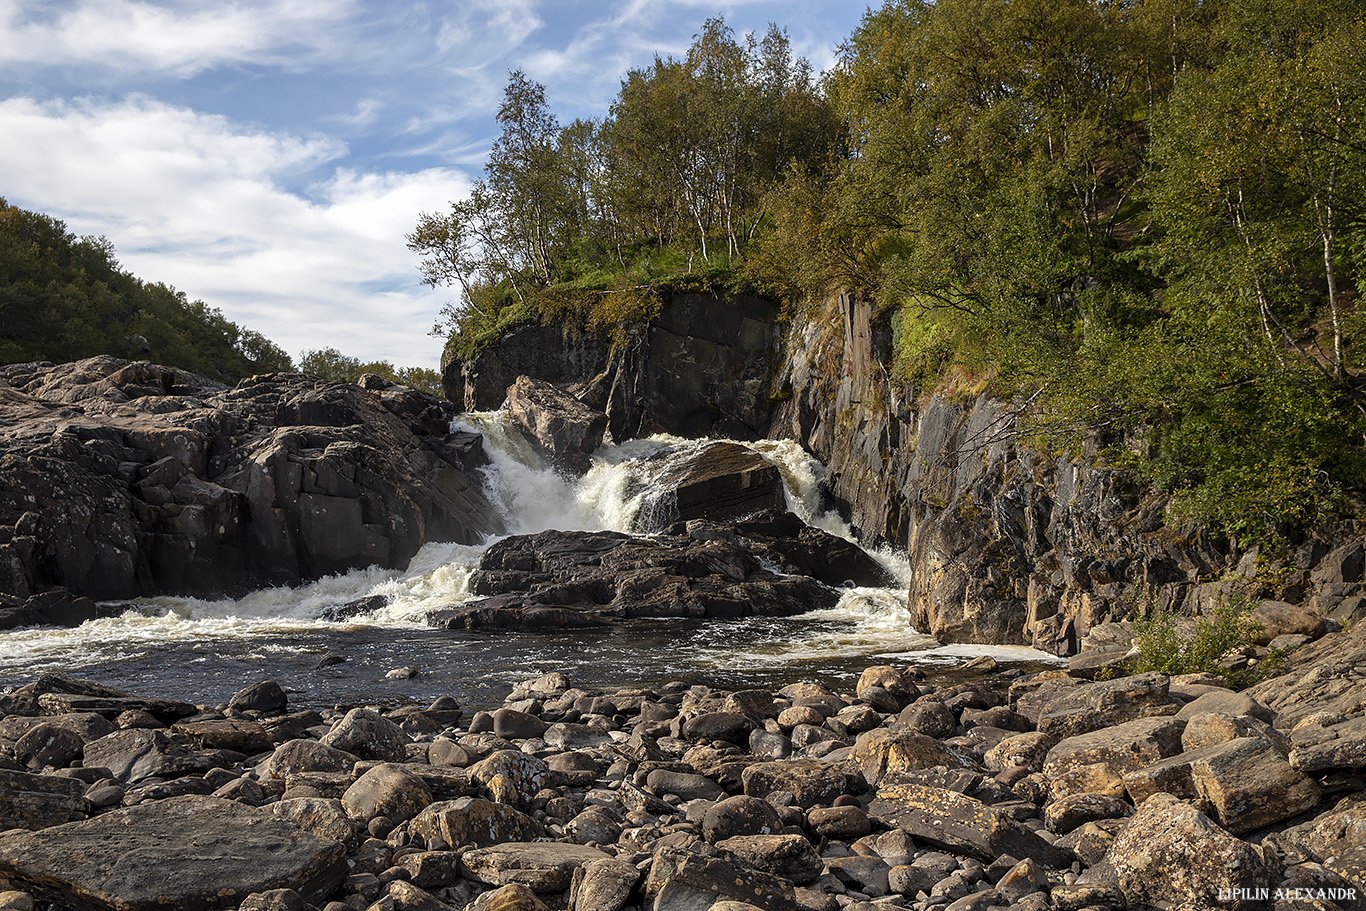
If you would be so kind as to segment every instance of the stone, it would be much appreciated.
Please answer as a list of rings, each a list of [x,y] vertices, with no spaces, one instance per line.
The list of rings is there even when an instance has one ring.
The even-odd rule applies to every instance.
[[[84,742],[77,733],[49,723],[41,723],[32,727],[14,744],[13,755],[17,761],[34,770],[41,770],[47,767],[64,768],[83,754]]]
[[[356,824],[346,812],[340,800],[308,797],[282,799],[268,805],[269,812],[287,821],[292,825],[321,839],[346,843],[351,842],[356,833]]]
[[[878,687],[890,693],[904,704],[919,697],[920,689],[917,683],[917,672],[909,668],[897,668],[887,665],[879,665],[866,668],[860,675],[855,687],[856,694],[870,687]]]
[[[647,787],[657,795],[673,794],[685,801],[698,799],[715,801],[723,799],[726,795],[726,790],[712,780],[704,776],[661,769],[650,771],[646,779]]]
[[[349,772],[353,770],[358,760],[353,754],[317,741],[299,738],[282,743],[258,768],[258,774],[262,780],[283,780],[294,774],[306,772]]]
[[[813,834],[840,841],[853,841],[870,833],[871,826],[867,813],[859,806],[840,806],[825,808],[813,808],[807,813],[808,827]]]
[[[467,911],[549,911],[549,907],[536,896],[534,892],[520,884],[510,884],[489,892],[484,893],[468,906]]]
[[[1317,805],[1322,793],[1318,784],[1302,772],[1293,768],[1268,739],[1240,738],[1215,745],[1191,761],[1191,773],[1195,791],[1220,824],[1233,834],[1242,834],[1292,817]]]
[[[509,740],[528,739],[542,736],[549,725],[537,716],[504,707],[493,712],[494,732],[495,736]]]
[[[744,792],[748,797],[765,798],[775,792],[791,793],[797,805],[803,808],[832,803],[837,797],[850,792],[853,786],[845,772],[835,764],[816,759],[803,759],[780,762],[755,763],[746,767],[741,775]]]
[[[375,712],[364,708],[351,709],[319,742],[363,759],[369,759],[384,762],[402,762],[406,757],[407,737],[398,725]]]
[[[971,797],[948,790],[917,785],[893,785],[880,789],[868,809],[870,816],[888,826],[898,827],[918,840],[952,851],[961,852],[990,861],[1004,854],[1019,858],[1030,857],[1049,866],[1063,866],[1068,860],[1067,855],[1019,824],[1006,813]]]
[[[1063,739],[1117,726],[1136,719],[1173,714],[1179,708],[1169,701],[1170,677],[1158,672],[1151,672],[1115,680],[1084,684],[1066,690],[1045,704],[1037,716],[1031,716],[1027,709],[1021,712],[1036,721],[1038,731]]]
[[[723,740],[735,743],[747,743],[749,732],[754,729],[754,721],[743,713],[727,711],[717,711],[704,713],[685,720],[682,726],[682,735],[684,739],[694,742],[708,742],[716,740]]]
[[[693,908],[709,908],[718,900],[747,901],[769,911],[795,911],[795,892],[790,881],[720,859],[701,856],[677,849],[664,848],[655,852],[645,883],[645,894],[654,900],[654,911],[682,911]]]
[[[1047,753],[1043,772],[1051,781],[1055,796],[1077,793],[1106,793],[1116,797],[1123,789],[1123,775],[1182,751],[1180,737],[1186,722],[1164,717],[1140,719],[1068,738],[1060,742]]]
[[[109,769],[112,776],[125,785],[134,784],[150,777],[169,779],[192,773],[202,773],[212,764],[208,758],[192,752],[175,742],[164,732],[157,730],[133,729],[114,732],[85,745],[83,762],[89,766]]]
[[[0,875],[46,901],[134,911],[174,907],[191,911],[235,906],[249,894],[290,887],[312,902],[321,899],[340,883],[345,873],[345,846],[318,838],[267,812],[210,797],[183,796],[116,810],[90,820],[69,823],[38,833],[0,836]]]
[[[465,798],[434,803],[422,810],[409,824],[409,831],[421,835],[430,843],[433,838],[439,838],[453,848],[469,845],[483,847],[508,842],[526,841],[544,834],[539,823],[510,806],[478,798]]]
[[[1366,716],[1358,716],[1350,719],[1345,718],[1326,725],[1315,725],[1302,730],[1297,728],[1297,736],[1291,738],[1294,745],[1289,754],[1289,762],[1295,768],[1304,772],[1319,773],[1335,769],[1366,770]]]
[[[249,756],[273,750],[274,744],[265,728],[256,721],[238,718],[226,718],[198,721],[179,722],[171,726],[172,733],[183,738],[200,750],[228,750],[245,754]]]
[[[904,710],[897,719],[897,727],[932,738],[945,738],[952,734],[958,723],[958,718],[941,700],[925,698],[918,701]]]
[[[589,407],[551,383],[520,375],[507,389],[503,406],[516,426],[536,451],[557,468],[577,477],[586,473],[591,464],[591,454],[601,446],[608,416]]]
[[[461,854],[461,863],[467,874],[477,880],[493,886],[520,884],[539,894],[562,892],[570,887],[575,869],[598,860],[609,859],[609,855],[598,849],[581,845],[549,842],[511,842],[475,849]]]
[[[351,817],[366,821],[382,816],[396,823],[406,822],[432,803],[432,794],[422,779],[411,773],[402,764],[386,763],[369,769],[348,788],[342,798],[342,806]]]
[[[1194,716],[1207,713],[1217,713],[1236,716],[1249,716],[1271,725],[1275,719],[1274,713],[1264,705],[1245,693],[1222,689],[1218,689],[1199,696],[1182,707],[1176,714],[1177,719],[1188,720]]]
[[[707,841],[713,844],[736,836],[773,834],[782,832],[783,825],[776,809],[766,801],[753,797],[741,795],[717,802],[705,812],[702,823],[702,832]]]
[[[1118,798],[1104,794],[1082,794],[1066,795],[1045,807],[1044,820],[1049,831],[1064,836],[1085,823],[1107,819],[1126,818],[1133,814],[1133,808],[1126,802]]]
[[[1067,835],[1059,839],[1055,843],[1057,847],[1070,851],[1087,867],[1093,867],[1100,863],[1108,852],[1114,839],[1127,823],[1127,819],[1108,819],[1084,823]]]
[[[385,891],[387,900],[386,904],[392,904],[394,911],[458,911],[458,910],[420,887],[400,879],[394,879],[389,881]]]
[[[575,869],[570,892],[569,911],[619,911],[624,906],[643,874],[636,866],[618,858],[610,857],[592,861]]]
[[[815,881],[823,872],[824,862],[807,839],[799,835],[789,834],[735,836],[719,841],[716,846],[739,859],[744,865],[789,880],[798,885],[804,885]]]
[[[503,788],[505,792],[493,795],[503,802],[522,807],[528,804],[532,797],[549,783],[549,766],[544,760],[516,750],[499,750],[469,768],[470,777],[492,792]]]
[[[883,728],[859,736],[850,758],[861,770],[869,785],[876,785],[884,779],[908,771],[940,767],[963,767],[967,764],[939,742],[923,734],[897,731]]]
[[[283,888],[250,894],[239,906],[239,911],[305,911],[306,904],[302,896],[292,889]]]
[[[1016,767],[1023,767],[1034,772],[1042,772],[1049,751],[1059,742],[1054,736],[1035,732],[1030,732],[1013,735],[1004,739],[984,754],[983,762],[988,770],[997,772]]]
[[[1318,612],[1307,607],[1289,604],[1285,602],[1267,600],[1251,611],[1251,618],[1261,625],[1261,629],[1254,634],[1253,639],[1258,645],[1267,645],[1278,636],[1285,634],[1299,634],[1314,639],[1323,635],[1325,631],[1324,620]]]
[[[620,838],[622,831],[621,818],[613,809],[601,806],[590,806],[572,818],[565,826],[565,834],[582,844],[613,844]]]
[[[1027,858],[1014,865],[996,884],[994,889],[1007,903],[1013,903],[1027,895],[1047,891],[1049,884],[1046,874],[1033,859]]]
[[[87,810],[84,797],[85,785],[78,780],[32,774],[0,767],[0,832],[10,829],[39,830],[84,817]]]
[[[1248,716],[1239,716],[1212,712],[1189,716],[1181,736],[1182,750],[1188,752],[1230,741],[1239,738],[1258,738],[1275,744],[1283,754],[1288,754],[1290,745],[1286,738],[1267,723]]]
[[[229,701],[228,707],[230,711],[251,711],[269,715],[283,714],[287,707],[287,696],[282,686],[275,680],[266,680],[245,687],[233,695]]]

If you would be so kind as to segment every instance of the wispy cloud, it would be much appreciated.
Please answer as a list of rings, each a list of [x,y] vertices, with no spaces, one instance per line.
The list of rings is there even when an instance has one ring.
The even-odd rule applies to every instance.
[[[339,29],[358,8],[356,0],[244,0],[232,4],[152,3],[141,0],[80,0],[55,4],[38,0],[10,0],[0,13],[0,59],[5,67],[106,68],[121,71],[148,72],[184,77],[225,64],[250,63],[299,68],[331,54],[339,38]]]
[[[405,172],[369,172],[337,166],[347,147],[332,137],[303,137],[246,128],[222,118],[136,96],[108,104],[93,99],[46,103],[22,98],[0,101],[0,170],[12,180],[11,203],[60,215],[74,232],[109,234],[123,263],[142,277],[170,282],[193,298],[202,298],[294,352],[331,345],[364,356],[434,367],[441,345],[423,336],[447,295],[420,287],[413,258],[402,240],[420,212],[467,193],[469,182],[462,172],[447,168]],[[306,195],[284,188],[315,173]]]

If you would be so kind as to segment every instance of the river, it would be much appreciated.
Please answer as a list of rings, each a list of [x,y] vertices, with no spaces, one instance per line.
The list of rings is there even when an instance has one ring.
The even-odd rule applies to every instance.
[[[575,685],[610,690],[682,680],[729,688],[780,686],[807,679],[850,690],[861,669],[876,663],[913,664],[932,674],[948,674],[969,659],[988,654],[1000,661],[1033,664],[1052,659],[1031,649],[978,646],[941,646],[912,627],[906,605],[908,567],[903,554],[873,553],[897,581],[895,588],[845,588],[837,607],[789,618],[752,618],[724,621],[632,621],[610,629],[523,633],[437,630],[422,622],[427,611],[468,600],[468,581],[485,546],[428,543],[402,572],[375,567],[326,578],[301,587],[262,589],[239,599],[152,598],[131,602],[119,616],[93,621],[73,629],[32,628],[0,633],[0,689],[12,688],[45,671],[61,671],[150,695],[214,704],[246,685],[267,678],[282,682],[294,706],[424,703],[447,694],[471,709],[499,704],[513,681],[541,673],[563,670]],[[481,471],[489,497],[502,511],[511,534],[548,530],[629,530],[641,512],[656,508],[655,492],[638,484],[640,460],[682,451],[704,443],[663,436],[600,448],[586,477],[573,481],[547,469],[500,412],[464,415],[458,429],[482,431],[491,464]],[[821,508],[822,466],[791,440],[747,443],[781,468],[788,508],[809,523],[852,541],[854,537],[837,512]],[[330,608],[375,595],[387,596],[386,607],[342,621],[323,619]],[[416,675],[390,674],[411,667]]]

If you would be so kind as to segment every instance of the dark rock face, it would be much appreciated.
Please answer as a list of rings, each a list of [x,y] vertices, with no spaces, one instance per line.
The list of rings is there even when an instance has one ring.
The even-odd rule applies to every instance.
[[[754,297],[719,298],[703,295],[677,295],[664,305],[659,316],[626,343],[612,348],[605,337],[588,336],[555,326],[521,326],[469,361],[443,360],[443,387],[448,398],[470,410],[492,410],[502,402],[504,390],[521,374],[559,384],[586,383],[581,399],[590,407],[607,414],[612,437],[618,441],[664,432],[690,437],[760,438],[766,434],[770,414],[769,385],[778,363],[780,336],[773,303]]]
[[[682,617],[729,618],[754,615],[785,616],[834,605],[840,596],[832,586],[844,583],[848,571],[865,580],[880,577],[881,569],[869,557],[855,563],[853,546],[792,518],[801,531],[792,539],[779,539],[763,534],[774,525],[788,525],[778,516],[748,524],[697,522],[675,525],[668,533],[642,538],[615,532],[547,532],[504,539],[487,550],[470,582],[471,592],[484,598],[428,615],[429,623],[448,628],[544,628],[590,626],[623,619]],[[761,557],[788,573],[783,576],[760,566]]]
[[[40,363],[0,368],[0,590],[21,598],[59,586],[92,599],[116,599],[166,593],[217,595],[263,584],[287,584],[372,564],[401,568],[427,540],[479,541],[485,534],[502,532],[502,521],[462,468],[469,446],[447,442],[450,408],[401,386],[372,390],[295,375],[256,376],[229,390],[164,367],[101,357],[57,367]]]

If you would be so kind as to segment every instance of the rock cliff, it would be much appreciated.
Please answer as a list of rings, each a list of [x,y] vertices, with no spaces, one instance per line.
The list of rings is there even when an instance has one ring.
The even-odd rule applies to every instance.
[[[367,565],[402,566],[429,540],[477,541],[504,530],[500,517],[465,473],[468,442],[448,433],[451,407],[413,391],[369,377],[364,387],[284,374],[250,378],[231,390],[165,367],[100,357],[65,365],[29,364],[0,368],[0,592],[20,598],[58,586],[91,598],[114,599],[165,593],[220,594],[271,584],[287,584]]]
[[[1334,548],[1330,542],[1305,541],[1271,580],[1257,579],[1258,555],[1165,522],[1165,502],[1127,474],[1086,457],[1058,459],[1020,445],[1013,406],[1002,401],[914,397],[890,376],[891,331],[879,324],[868,302],[846,294],[834,296],[788,330],[771,435],[794,437],[827,464],[830,493],[843,503],[865,543],[906,546],[913,570],[909,602],[916,626],[944,641],[1028,644],[1058,654],[1074,654],[1094,626],[1132,616],[1135,607],[1150,602],[1187,613],[1235,593],[1304,603],[1315,611],[1353,620],[1363,613],[1359,541]]]

